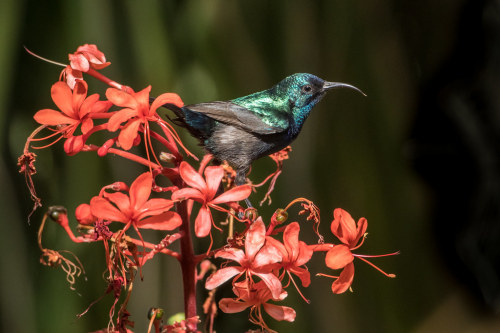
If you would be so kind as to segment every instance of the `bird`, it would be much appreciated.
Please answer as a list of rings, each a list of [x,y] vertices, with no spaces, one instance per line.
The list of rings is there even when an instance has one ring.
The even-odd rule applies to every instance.
[[[349,84],[338,82],[328,82],[314,75],[306,73],[296,73],[285,78],[271,88],[227,101],[218,101],[206,102],[179,107],[172,104],[165,104],[164,107],[174,112],[176,117],[170,119],[176,124],[187,129],[218,162],[227,161],[236,171],[235,185],[242,185],[246,183],[246,175],[253,161],[281,150],[291,144],[299,134],[312,109],[324,96],[330,90],[343,87],[353,89],[366,96],[359,88]]]

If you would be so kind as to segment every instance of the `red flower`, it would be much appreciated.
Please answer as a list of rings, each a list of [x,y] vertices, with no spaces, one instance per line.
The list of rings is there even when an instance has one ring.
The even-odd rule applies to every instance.
[[[87,83],[84,81],[77,81],[73,91],[63,82],[59,81],[52,86],[51,95],[54,102],[60,111],[49,109],[44,109],[39,111],[34,115],[34,119],[40,124],[50,126],[56,126],[56,133],[60,133],[64,138],[71,139],[70,142],[73,142],[73,135],[78,126],[81,125],[81,130],[84,135],[88,133],[93,127],[92,114],[106,112],[112,104],[106,101],[99,101],[99,94],[94,94],[87,97]],[[64,146],[66,151],[69,154],[78,152],[79,150]],[[82,137],[81,148],[84,141]]]
[[[113,115],[108,122],[108,130],[112,132],[118,130],[123,122],[127,122],[122,128],[118,138],[120,145],[124,150],[128,150],[132,147],[140,129],[140,125],[144,125],[146,133],[149,131],[149,121],[157,122],[162,122],[156,111],[161,106],[168,103],[181,107],[184,105],[182,101],[178,95],[174,93],[166,93],[158,96],[150,107],[149,100],[149,94],[152,86],[149,86],[144,89],[136,93],[129,93],[113,88],[108,88],[106,92],[107,97],[113,104],[124,108]]]
[[[354,248],[358,242],[365,233],[367,228],[367,220],[364,218],[360,218],[357,225],[349,213],[344,210],[340,208],[334,209],[334,219],[331,224],[331,230],[334,235],[344,244],[350,247],[350,248]]]
[[[211,166],[206,168],[204,172],[206,181],[203,178],[195,169],[186,162],[183,161],[179,167],[179,172],[181,177],[187,185],[192,186],[189,188],[183,188],[173,193],[172,200],[188,199],[192,199],[201,203],[202,205],[195,221],[195,234],[199,237],[204,237],[209,234],[213,223],[213,219],[211,214],[210,207],[220,210],[226,211],[217,205],[230,202],[236,202],[247,198],[251,193],[251,185],[245,185],[237,186],[225,192],[218,196],[216,194],[218,190],[222,179],[224,175],[224,170],[222,166]]]
[[[93,127],[93,122],[89,115],[94,112],[105,112],[111,105],[103,101],[98,102],[99,96],[97,93],[87,97],[87,83],[84,81],[78,81],[73,91],[63,82],[59,81],[52,86],[51,95],[54,102],[61,111],[49,109],[44,109],[39,111],[34,115],[34,119],[40,124],[59,127],[59,131],[66,137],[72,136],[78,125],[82,124],[82,133],[85,134]]]
[[[282,259],[277,249],[271,243],[266,243],[265,231],[265,226],[260,216],[250,227],[246,233],[245,242],[245,251],[235,248],[231,248],[220,250],[215,254],[215,258],[222,258],[235,261],[241,266],[232,266],[219,269],[206,280],[205,287],[210,290],[215,288],[232,278],[236,276],[247,275],[247,280],[249,275],[256,275],[264,282],[269,289],[273,298],[278,299],[282,291],[282,286],[280,281],[272,272],[273,265]]]
[[[343,244],[333,246],[326,254],[325,261],[326,265],[332,269],[342,269],[340,274],[332,284],[332,291],[337,294],[345,292],[352,284],[354,276],[354,266],[353,261],[355,257],[359,258],[374,267],[388,277],[395,277],[395,275],[386,273],[364,258],[369,257],[377,257],[398,254],[398,252],[384,255],[369,256],[365,255],[354,254],[350,251],[357,249],[362,245],[367,227],[367,220],[364,218],[360,218],[357,225],[349,213],[342,209],[338,208],[334,210],[334,219],[331,224],[331,228],[332,232]]]
[[[146,172],[139,176],[131,185],[129,191],[129,196],[120,192],[109,193],[104,191],[103,197],[97,196],[92,198],[90,204],[91,212],[95,217],[107,220],[125,223],[127,226],[123,229],[126,230],[131,225],[137,228],[161,230],[172,230],[181,225],[182,221],[178,214],[169,210],[173,205],[173,201],[168,199],[158,198],[148,199],[151,193],[153,179],[150,173]]]
[[[237,299],[227,298],[220,299],[219,306],[224,313],[234,313],[241,312],[250,306],[250,321],[260,326],[267,331],[271,331],[264,321],[261,314],[261,305],[270,316],[279,321],[285,320],[291,322],[295,320],[296,314],[295,310],[289,307],[266,303],[271,299],[278,300],[283,300],[287,295],[286,291],[282,291],[277,298],[274,298],[269,290],[263,282],[262,280],[257,283],[251,284],[250,285],[247,280],[233,284],[233,291],[237,297]]]
[[[266,237],[266,241],[277,249],[281,253],[282,259],[279,265],[287,271],[291,279],[290,273],[297,275],[301,280],[303,286],[306,287],[310,285],[310,273],[306,268],[300,267],[307,263],[312,257],[313,253],[313,249],[309,247],[305,242],[299,240],[299,235],[300,227],[298,222],[293,222],[287,225],[283,233],[283,240],[284,244],[269,236]]]
[[[82,46],[78,47],[76,52],[73,54],[69,54],[70,66],[74,69],[83,72],[87,72],[90,68],[97,69],[101,69],[107,67],[111,63],[106,61],[105,54],[98,50],[96,45],[92,44],[85,44]]]

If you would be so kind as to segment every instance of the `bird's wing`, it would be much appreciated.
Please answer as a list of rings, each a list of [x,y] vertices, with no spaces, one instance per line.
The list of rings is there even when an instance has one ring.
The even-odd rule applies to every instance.
[[[281,126],[274,126],[267,123],[263,120],[259,113],[256,113],[246,108],[230,102],[214,101],[216,102],[209,102],[184,106],[191,111],[201,113],[211,118],[223,123],[241,128],[251,133],[255,133],[264,135],[282,132],[288,128],[288,120],[283,117],[280,121]]]

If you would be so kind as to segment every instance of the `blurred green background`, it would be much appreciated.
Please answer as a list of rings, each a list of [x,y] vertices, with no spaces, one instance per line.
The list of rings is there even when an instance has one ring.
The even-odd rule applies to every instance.
[[[39,109],[53,107],[49,89],[57,79],[61,68],[37,60],[23,51],[23,44],[40,55],[63,63],[80,44],[95,43],[113,64],[103,73],[138,90],[152,84],[154,96],[170,90],[179,93],[186,104],[233,98],[267,88],[294,72],[310,72],[328,80],[350,83],[366,91],[367,99],[350,90],[336,90],[315,108],[298,139],[278,181],[271,207],[263,207],[259,212],[266,217],[298,196],[310,198],[322,209],[321,232],[328,238],[333,208],[343,207],[356,218],[367,217],[370,235],[360,252],[373,255],[401,250],[400,256],[372,260],[398,278],[390,280],[359,260],[352,293],[333,295],[330,290],[331,279],[312,276],[312,286],[302,290],[312,303],[307,306],[292,289],[285,303],[298,311],[295,323],[278,323],[268,317],[269,326],[283,332],[500,332],[499,233],[499,187],[498,154],[500,126],[498,93],[500,30],[500,6],[497,1],[403,1],[399,0],[247,1],[102,1],[91,0],[53,1],[1,0],[0,5],[0,142],[2,153],[0,162],[2,229],[0,236],[0,331],[5,332],[88,332],[106,327],[112,297],[106,297],[79,320],[75,316],[105,292],[106,286],[101,274],[104,268],[102,245],[73,245],[54,224],[49,225],[44,235],[45,247],[70,250],[79,256],[86,269],[88,280],[79,279],[76,292],[69,290],[63,271],[40,266],[36,234],[44,210],[52,204],[66,205],[72,217],[77,204],[88,201],[103,185],[118,180],[130,180],[138,171],[134,165],[117,158],[100,159],[91,153],[65,157],[60,143],[55,149],[38,151],[37,175],[33,178],[45,205],[27,222],[32,203],[22,175],[17,173],[16,163],[27,137],[36,126],[32,116]],[[146,311],[152,306],[163,307],[168,315],[183,310],[178,265],[168,258],[160,258],[144,267],[145,280],[137,281],[129,309],[138,333],[147,331]],[[234,316],[219,314],[216,323],[217,332],[242,332],[251,327],[245,313]],[[266,158],[255,164],[252,179],[261,179],[274,165]],[[320,255],[308,266],[313,275],[318,272],[329,273]],[[92,89],[103,94],[105,87],[88,77]],[[197,142],[182,134],[194,151]],[[264,194],[261,190],[254,201]]]

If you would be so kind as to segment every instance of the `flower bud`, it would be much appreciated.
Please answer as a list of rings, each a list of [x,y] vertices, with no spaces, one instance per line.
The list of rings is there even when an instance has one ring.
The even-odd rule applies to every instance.
[[[92,215],[90,205],[85,203],[83,203],[76,208],[75,212],[75,216],[78,222],[82,225],[93,225],[96,220],[96,217]]]

